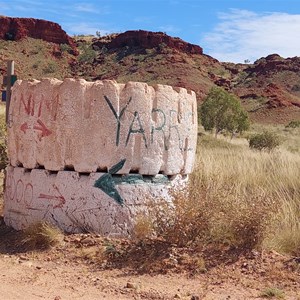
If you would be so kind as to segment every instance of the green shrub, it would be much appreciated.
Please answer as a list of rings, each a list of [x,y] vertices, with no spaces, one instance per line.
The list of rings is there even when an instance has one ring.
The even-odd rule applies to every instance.
[[[265,150],[270,151],[274,149],[280,145],[280,141],[279,136],[273,133],[265,131],[265,132],[257,134],[252,135],[249,139],[249,147],[253,149],[260,150]]]
[[[286,128],[296,128],[300,127],[300,120],[294,121],[296,120],[292,121],[287,125],[286,124]]]
[[[55,73],[57,69],[57,64],[54,62],[50,62],[43,68],[43,72],[46,74],[48,74]]]
[[[78,60],[81,63],[92,63],[97,56],[97,55],[96,51],[89,45],[84,44],[80,45],[80,50],[81,54],[79,55]]]
[[[66,52],[70,53],[72,50],[71,46],[67,44],[63,43],[65,44],[60,44],[60,49],[62,52]]]

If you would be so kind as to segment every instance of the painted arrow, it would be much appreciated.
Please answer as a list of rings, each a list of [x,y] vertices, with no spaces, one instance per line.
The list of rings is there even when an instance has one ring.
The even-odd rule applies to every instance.
[[[39,119],[38,119],[36,124],[33,127],[34,130],[41,131],[41,137],[45,137],[50,135],[51,133],[52,135],[52,131],[48,129],[44,123]],[[27,130],[31,128],[27,123],[27,121],[20,126],[20,130],[26,133]]]
[[[29,128],[28,124],[26,122],[24,123],[20,126],[21,132],[22,130],[25,134],[26,132]]]
[[[122,169],[127,159],[123,159],[115,165],[108,170],[108,173],[103,174],[99,179],[95,181],[94,187],[96,187],[100,189],[110,197],[114,199],[118,204],[123,205],[124,201],[117,190],[115,186],[115,183],[113,179],[112,174],[114,174],[118,172],[118,171]]]
[[[52,133],[39,118],[37,121],[37,124],[34,125],[33,129],[40,131],[41,131],[42,135],[42,137],[44,137],[48,136]]]
[[[55,196],[44,194],[40,194],[38,198],[50,200],[55,200],[59,202],[58,204],[53,207],[54,208],[62,208],[65,203],[66,202],[64,197],[62,196]]]
[[[41,193],[38,198],[50,200],[54,200],[60,202],[56,205],[52,207],[55,209],[56,208],[62,208],[63,206],[66,202],[65,198],[63,196],[60,192],[57,186],[53,185],[53,187],[57,192],[59,195],[60,196],[56,196],[44,194]]]

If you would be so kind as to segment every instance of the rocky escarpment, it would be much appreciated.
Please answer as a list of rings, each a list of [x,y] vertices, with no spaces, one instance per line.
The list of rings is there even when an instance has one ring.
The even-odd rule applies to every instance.
[[[16,41],[24,38],[29,37],[37,39],[41,39],[45,41],[54,43],[59,44],[65,44],[69,45],[72,49],[73,54],[78,54],[75,44],[72,38],[63,30],[59,24],[45,20],[29,18],[20,18],[4,17],[0,17],[0,39],[7,40],[12,40]]]
[[[277,54],[271,54],[264,58],[260,58],[259,60],[255,61],[253,66],[248,69],[248,72],[255,73],[258,75],[267,75],[281,72],[286,71],[295,72],[299,72],[300,70],[300,57],[284,58]]]
[[[277,54],[272,54],[259,59],[252,64],[233,64],[223,63],[224,67],[231,73],[231,78],[225,78],[218,76],[213,76],[214,83],[232,92],[241,98],[247,100],[256,99],[264,104],[258,106],[259,110],[263,107],[272,108],[293,107],[300,108],[300,57],[284,58]]]
[[[93,44],[101,48],[104,46],[108,49],[116,49],[126,47],[135,47],[147,49],[166,46],[167,47],[175,49],[185,53],[192,54],[203,54],[203,50],[200,46],[188,43],[176,37],[172,37],[162,32],[153,32],[141,30],[134,30],[130,31],[127,31],[123,33],[116,35],[111,39],[100,39]]]

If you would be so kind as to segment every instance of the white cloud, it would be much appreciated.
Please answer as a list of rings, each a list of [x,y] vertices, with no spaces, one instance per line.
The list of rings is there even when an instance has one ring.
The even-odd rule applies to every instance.
[[[300,15],[295,14],[279,13],[273,12],[260,14],[245,10],[232,9],[229,13],[223,13],[219,15],[220,22],[213,30],[205,36],[201,43],[204,48],[204,52],[216,58],[221,61],[242,62],[247,59],[253,61],[261,57],[276,53],[284,57],[300,56]]]
[[[96,10],[92,4],[86,3],[78,3],[80,4],[76,4],[74,8],[76,11],[83,12],[90,12],[94,13]]]
[[[101,27],[94,23],[88,23],[83,22],[79,23],[65,23],[64,25],[64,29],[68,34],[73,35],[83,34],[86,35],[91,35],[89,34],[95,35],[97,31],[100,32],[101,35],[105,35],[110,33],[113,31],[109,30],[101,29]]]
[[[45,13],[60,14],[60,11],[55,8],[51,8],[51,6],[45,6],[42,2],[38,1],[28,0],[19,0],[12,3],[12,1],[6,3],[0,2],[0,14],[7,14],[8,16],[21,17],[31,17],[27,14],[31,14],[38,15],[41,13]]]
[[[180,32],[180,29],[172,25],[163,25],[165,26],[161,26],[157,27],[160,28],[158,29],[164,32],[172,34]]]
[[[109,10],[107,6],[101,6],[101,9],[100,9],[92,4],[88,3],[78,3],[74,5],[74,10],[78,12],[85,13],[103,14],[108,14],[109,12]]]

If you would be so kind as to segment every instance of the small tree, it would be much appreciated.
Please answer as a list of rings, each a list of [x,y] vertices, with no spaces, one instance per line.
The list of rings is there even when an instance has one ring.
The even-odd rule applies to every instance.
[[[228,131],[232,136],[237,133],[240,133],[248,129],[250,124],[248,116],[241,106],[240,102],[234,95],[230,94],[221,88],[217,87],[213,87],[208,94],[200,108],[200,114],[201,122],[205,130],[215,130],[216,135],[224,130]]]

